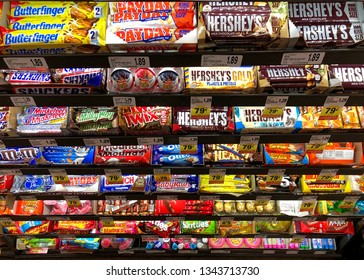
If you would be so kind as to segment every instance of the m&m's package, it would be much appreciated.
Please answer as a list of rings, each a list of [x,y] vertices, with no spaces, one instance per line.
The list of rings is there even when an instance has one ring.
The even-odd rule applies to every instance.
[[[0,148],[0,165],[3,164],[26,164],[31,165],[35,164],[37,159],[41,156],[41,152],[39,148],[33,147],[9,147],[5,148]]]

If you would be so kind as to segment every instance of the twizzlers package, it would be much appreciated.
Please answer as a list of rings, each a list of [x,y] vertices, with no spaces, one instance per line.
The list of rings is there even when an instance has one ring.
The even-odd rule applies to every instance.
[[[171,107],[154,106],[152,107],[134,107],[121,106],[119,109],[119,124],[124,133],[130,135],[145,135],[166,134],[170,134],[171,118]]]

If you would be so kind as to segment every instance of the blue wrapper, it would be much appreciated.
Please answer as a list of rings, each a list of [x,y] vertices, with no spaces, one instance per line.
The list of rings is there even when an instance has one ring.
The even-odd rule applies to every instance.
[[[335,249],[334,239],[329,238],[328,241],[328,249],[332,250],[336,250]]]
[[[62,77],[59,81],[60,83],[65,84],[81,85],[86,86],[93,86],[97,87],[102,85],[103,81],[103,75],[102,71],[98,71],[100,72],[92,72],[86,73],[88,72],[82,73],[75,73],[66,75]]]
[[[10,191],[12,193],[26,193],[31,192],[29,193],[42,192],[46,192],[50,190],[54,184],[52,177],[49,175],[26,175],[24,176],[15,176],[14,180],[13,185]]]
[[[320,241],[322,241],[322,248],[326,250],[329,249],[328,240],[325,238],[324,238]]]
[[[130,191],[135,192],[145,192],[146,187],[147,183],[147,176],[141,175],[122,175],[123,183],[121,184],[109,184],[107,180],[106,176],[102,175],[101,177],[100,188],[100,192],[126,192]]]
[[[16,148],[8,147],[6,148],[0,149],[0,164],[28,164],[32,165],[36,163],[36,159],[38,159],[41,155],[41,151],[36,147],[18,147]]]
[[[99,247],[100,238],[77,238],[73,240],[69,239],[62,239],[60,242],[60,249],[63,250],[73,250],[82,249],[97,250]]]
[[[63,147],[57,146],[59,147],[46,147],[42,148],[42,159],[46,161],[38,160],[38,164],[64,164],[69,165],[88,164],[92,164],[93,162],[95,151],[95,147],[86,146],[84,147]]]
[[[186,166],[203,165],[203,155],[201,154],[194,154],[188,155],[190,154],[184,154],[182,155],[180,154],[164,155],[158,154],[154,154],[153,157],[152,164],[156,165],[169,166]]]
[[[94,147],[92,146],[73,146],[75,147],[69,146],[52,146],[48,147],[43,147],[42,149],[42,153],[56,154],[63,155],[76,155],[83,156],[88,154]]]
[[[312,248],[313,250],[317,250],[318,248],[318,243],[316,238],[312,238],[311,240],[312,244]]]
[[[180,145],[154,145],[153,148],[153,154],[162,154],[167,155],[176,154],[180,154]],[[198,144],[197,147],[197,153],[199,154],[203,152],[203,146],[202,144]]]
[[[34,227],[40,226],[44,223],[41,221],[27,221],[23,222],[19,227],[19,229],[23,235],[25,233],[31,228],[35,228]]]
[[[361,200],[357,201],[355,206],[354,208],[354,212],[359,215],[364,215],[364,200]]]
[[[151,175],[148,184],[148,191],[152,192],[175,193],[194,193],[198,192],[198,176],[196,175],[172,175],[171,181],[169,182],[156,182],[153,175]]]

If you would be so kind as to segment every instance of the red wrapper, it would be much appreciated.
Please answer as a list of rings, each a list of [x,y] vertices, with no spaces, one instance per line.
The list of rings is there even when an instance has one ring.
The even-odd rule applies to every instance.
[[[129,146],[100,146],[96,148],[95,156],[94,161],[95,164],[106,165],[114,165],[141,166],[150,165],[151,152],[151,148],[146,145],[139,145]]]
[[[187,200],[156,200],[155,209],[155,215],[164,215],[193,214],[202,214],[213,215],[213,201],[207,200],[209,201]]]
[[[11,189],[13,182],[13,180],[14,176],[10,175],[0,175],[0,193],[7,192]]]
[[[137,224],[139,231],[145,234],[155,234],[163,238],[168,237],[173,234],[179,234],[180,232],[180,225],[178,221],[139,221],[141,222],[137,222]]]

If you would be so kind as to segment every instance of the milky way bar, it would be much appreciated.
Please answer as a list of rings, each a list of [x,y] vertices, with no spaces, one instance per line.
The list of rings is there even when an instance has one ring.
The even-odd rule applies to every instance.
[[[359,23],[354,23],[352,24],[347,22],[345,23],[296,23],[295,25],[298,30],[300,34],[303,38],[307,47],[342,47],[354,45],[360,42],[364,39],[363,30],[363,24]]]
[[[117,13],[121,14],[125,13],[158,12],[170,12],[174,10],[177,11],[194,11],[196,5],[192,2],[136,2],[112,2],[109,4],[110,10],[110,14],[114,14]]]
[[[345,89],[363,89],[364,85],[364,65],[329,65],[329,70],[333,76],[334,77],[330,77],[330,85],[335,86],[340,86],[340,84]]]
[[[200,7],[201,5],[201,10],[205,12],[215,11],[222,12],[228,11],[229,12],[238,12],[255,11],[259,11],[270,12],[277,9],[282,6],[287,6],[287,3],[283,2],[234,2],[223,1],[219,2],[201,2]]]
[[[299,66],[276,66],[261,66],[259,70],[259,78],[265,78],[271,83],[295,83],[313,81],[320,81],[322,77],[318,72],[318,71],[311,67]]]
[[[360,2],[313,2],[311,3],[305,2],[301,3],[289,3],[289,17],[291,21],[296,22],[312,22],[314,21],[321,22],[325,21],[330,22],[359,22],[363,20],[364,11],[363,10],[363,4]]]

